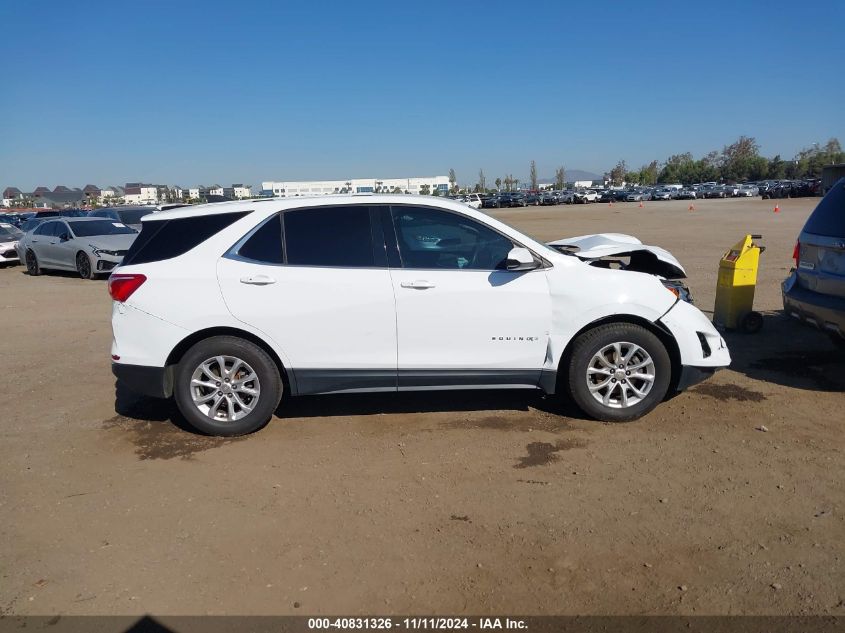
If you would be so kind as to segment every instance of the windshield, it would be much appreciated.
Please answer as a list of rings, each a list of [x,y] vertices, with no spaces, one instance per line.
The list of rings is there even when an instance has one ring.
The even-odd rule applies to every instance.
[[[22,232],[11,224],[0,224],[0,238],[6,238],[19,239],[23,236]]]
[[[105,219],[103,220],[95,220],[80,222],[68,221],[72,231],[76,237],[84,237],[106,235],[134,234],[138,232],[128,227],[123,223]]]
[[[141,218],[152,213],[152,209],[133,209],[131,210],[119,210],[117,213],[123,223],[130,224],[141,224]]]

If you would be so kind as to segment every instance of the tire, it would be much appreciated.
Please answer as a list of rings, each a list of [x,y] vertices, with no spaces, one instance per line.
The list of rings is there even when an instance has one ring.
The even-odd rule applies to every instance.
[[[94,279],[94,274],[90,259],[83,251],[79,251],[76,256],[76,263],[77,271],[82,279],[89,280]]]
[[[756,333],[760,331],[764,324],[763,316],[760,312],[752,311],[743,316],[741,323],[741,328],[743,332],[750,334]]]
[[[176,367],[174,382],[174,396],[179,410],[191,426],[204,433],[217,436],[236,436],[251,433],[263,427],[269,422],[283,395],[283,385],[277,365],[264,350],[251,342],[232,336],[217,336],[200,341],[187,351]],[[220,370],[220,358],[226,372],[235,371],[234,378],[246,378],[245,374],[254,375],[255,379],[243,381],[236,389],[237,380],[231,380]],[[205,384],[200,385],[192,384],[195,379]],[[219,406],[212,416],[212,409]],[[239,362],[240,369],[233,366]],[[215,394],[215,387],[221,387]]]
[[[667,349],[657,336],[641,326],[628,323],[612,323],[597,327],[582,334],[575,341],[568,359],[567,376],[569,394],[582,411],[595,419],[608,422],[627,422],[641,417],[652,410],[665,398],[671,381],[672,365]],[[614,361],[619,359],[620,352],[623,358],[631,354],[626,366],[620,369]],[[631,380],[630,375],[642,375],[651,377]],[[609,373],[599,373],[603,370]]]
[[[31,249],[27,249],[25,256],[25,264],[27,269],[27,273],[31,276],[38,276],[42,274],[42,270],[35,254]]]

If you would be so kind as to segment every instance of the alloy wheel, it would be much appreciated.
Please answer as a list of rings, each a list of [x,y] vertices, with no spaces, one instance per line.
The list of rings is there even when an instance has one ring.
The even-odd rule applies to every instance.
[[[258,375],[248,363],[234,356],[215,356],[200,363],[192,373],[190,385],[190,393],[194,404],[203,415],[217,422],[225,422],[236,421],[248,415],[257,406],[261,391]]]
[[[654,361],[647,351],[638,345],[628,342],[616,342],[603,347],[594,354],[588,365],[585,377],[589,391],[593,398],[602,405],[613,408],[622,409],[633,406],[645,399],[651,390],[656,377]]]

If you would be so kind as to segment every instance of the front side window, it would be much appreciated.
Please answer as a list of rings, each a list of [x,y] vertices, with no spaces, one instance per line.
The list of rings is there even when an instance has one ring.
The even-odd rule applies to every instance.
[[[283,213],[286,260],[287,265],[346,267],[371,267],[375,266],[369,207],[365,206],[308,207]]]
[[[455,269],[492,270],[504,268],[507,255],[514,245],[510,239],[476,221],[459,214],[425,207],[408,207],[399,206],[391,208],[403,267],[422,269]]]

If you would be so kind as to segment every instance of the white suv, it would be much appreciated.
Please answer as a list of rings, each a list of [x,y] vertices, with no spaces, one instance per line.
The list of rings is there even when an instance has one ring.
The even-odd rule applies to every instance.
[[[630,253],[632,266],[625,270],[577,257],[578,246],[547,246],[462,203],[437,198],[384,195],[375,197],[343,196],[224,203],[162,212],[144,217],[142,231],[108,283],[113,302],[113,373],[136,392],[158,397],[174,397],[185,418],[201,432],[238,436],[266,425],[283,397],[321,393],[471,388],[524,388],[566,392],[590,417],[620,422],[643,416],[668,395],[708,376],[731,361],[724,341],[701,311],[679,298],[678,288],[661,276],[653,253],[672,255],[626,236],[609,236]],[[587,236],[590,252],[610,252],[599,236]],[[639,273],[632,262],[647,262]]]

